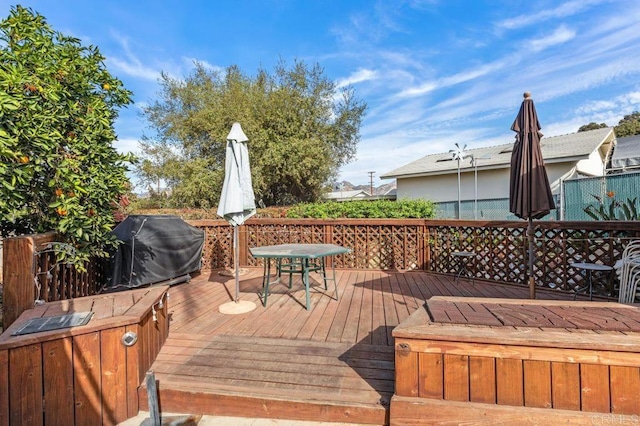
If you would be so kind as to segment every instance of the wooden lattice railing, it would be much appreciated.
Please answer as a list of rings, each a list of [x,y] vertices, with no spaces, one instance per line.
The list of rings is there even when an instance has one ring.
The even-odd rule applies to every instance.
[[[239,228],[240,265],[245,266],[261,265],[262,261],[250,257],[249,247],[289,243],[332,243],[351,248],[351,253],[334,257],[335,266],[340,268],[398,270],[422,270],[453,275],[459,266],[452,253],[458,251],[468,251],[476,253],[469,267],[475,277],[503,283],[527,285],[528,276],[528,245],[526,233],[527,224],[523,221],[471,221],[404,219],[330,220],[252,219]],[[534,274],[537,287],[564,290],[569,290],[584,285],[584,273],[570,266],[573,262],[585,261],[612,265],[619,259],[628,241],[640,237],[640,222],[577,222],[535,221],[535,251]],[[233,234],[231,226],[223,220],[190,221],[190,224],[206,230],[205,250],[203,254],[204,266],[210,269],[224,268],[232,264]],[[602,281],[607,285],[594,288],[596,294],[614,296],[616,275],[611,274]]]
[[[459,267],[453,255],[454,251],[470,251],[476,254],[469,266],[474,277],[509,284],[526,285],[528,276],[526,222],[401,219],[260,219],[252,218],[239,228],[240,266],[260,266],[263,262],[250,256],[249,247],[289,243],[333,243],[350,248],[352,252],[331,258],[336,267],[351,269],[418,270],[447,274],[455,274]],[[569,291],[585,283],[583,272],[570,266],[571,262],[584,261],[613,265],[619,259],[628,241],[640,237],[640,222],[581,222],[539,221],[535,224],[535,251],[534,274],[537,287]],[[53,254],[41,249],[56,238],[50,233],[4,240],[4,328],[37,299],[52,301],[95,294],[105,282],[104,263],[95,262],[87,266],[87,272],[81,273],[72,267],[55,263]],[[188,222],[206,231],[203,259],[203,269],[222,269],[233,265],[233,229],[225,220],[201,220]],[[615,296],[616,275],[610,274],[604,281],[606,286],[594,288],[596,294]]]

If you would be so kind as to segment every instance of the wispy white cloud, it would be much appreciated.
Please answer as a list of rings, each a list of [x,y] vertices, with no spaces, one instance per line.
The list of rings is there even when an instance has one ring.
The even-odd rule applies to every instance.
[[[213,71],[222,72],[224,71],[224,67],[212,64],[205,60],[195,58],[191,57],[182,57],[183,66],[188,70],[194,69],[196,63],[200,64],[206,69]]]
[[[603,110],[607,110],[611,109],[616,106],[615,102],[608,100],[600,100],[596,101],[592,101],[582,105],[576,109],[576,112],[582,114],[592,114],[603,111]]]
[[[378,75],[377,71],[368,69],[359,69],[347,77],[342,79],[339,79],[336,84],[337,88],[341,88],[360,83],[376,79]]]
[[[574,38],[576,34],[575,31],[568,28],[563,24],[552,33],[543,37],[535,39],[530,40],[526,42],[527,48],[534,52],[538,52],[552,46],[564,43]]]
[[[157,81],[160,76],[160,70],[156,68],[145,65],[140,60],[131,50],[128,39],[114,32],[113,36],[120,45],[124,54],[124,58],[122,57],[111,56],[106,60],[117,69],[130,76],[148,80]]]
[[[503,29],[517,29],[553,19],[557,19],[575,15],[594,6],[610,1],[611,0],[573,0],[561,4],[554,8],[550,9],[544,9],[536,12],[523,14],[498,22],[496,26]]]
[[[603,100],[594,100],[586,103],[576,108],[575,113],[583,117],[610,117],[612,113],[617,114],[617,121],[621,118],[620,113],[627,114],[637,110],[640,104],[640,91],[634,89],[633,91],[619,95],[611,99]]]
[[[488,74],[499,70],[503,68],[507,62],[504,58],[490,63],[481,64],[451,75],[430,81],[424,82],[419,85],[402,90],[397,96],[399,98],[404,98],[424,95],[437,89],[441,89],[457,85],[477,79]],[[514,61],[511,55],[508,60],[510,62]]]

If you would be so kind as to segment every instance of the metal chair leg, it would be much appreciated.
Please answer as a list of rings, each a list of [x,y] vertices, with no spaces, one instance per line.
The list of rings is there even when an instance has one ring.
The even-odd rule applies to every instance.
[[[271,259],[270,258],[266,258],[265,260],[263,278],[263,306],[266,307],[267,305],[267,298],[269,293],[270,277],[270,263]]]

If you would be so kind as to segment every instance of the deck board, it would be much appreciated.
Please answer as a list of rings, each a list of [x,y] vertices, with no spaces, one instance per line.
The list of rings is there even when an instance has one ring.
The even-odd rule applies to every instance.
[[[204,273],[170,289],[169,309],[171,316],[170,334],[152,368],[158,381],[163,410],[208,414],[379,424],[388,424],[388,405],[394,389],[394,352],[392,330],[432,296],[511,298],[528,298],[529,288],[495,284],[480,280],[471,281],[463,278],[455,283],[452,276],[417,272],[398,272],[363,270],[336,270],[339,298],[336,302],[332,284],[325,290],[319,274],[311,273],[311,311],[304,309],[305,293],[300,276],[295,276],[289,290],[287,276],[279,283],[272,286],[267,307],[263,307],[260,297],[262,268],[247,268],[240,278],[240,299],[256,303],[257,309],[242,315],[225,315],[218,312],[219,305],[232,301],[235,290],[234,278],[221,275],[215,271]],[[572,299],[571,294],[538,291],[539,299]],[[144,385],[140,391],[141,410],[147,408]]]

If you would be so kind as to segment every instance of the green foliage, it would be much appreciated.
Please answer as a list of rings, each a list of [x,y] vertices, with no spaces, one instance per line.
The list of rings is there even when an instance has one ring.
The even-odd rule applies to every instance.
[[[614,128],[615,133],[617,137],[625,137],[640,134],[640,112],[635,112],[624,116]],[[578,132],[593,130],[608,127],[605,123],[598,124],[594,122],[589,122],[591,123],[581,126],[578,130]]]
[[[625,115],[624,118],[619,121],[618,126],[615,127],[615,132],[617,137],[622,137],[631,136],[635,135],[640,134],[640,112],[637,111],[629,115]]]
[[[14,6],[8,17],[0,22],[0,215],[2,219],[0,230],[2,236],[16,235],[57,230],[75,251],[74,260],[81,261],[92,255],[104,255],[106,247],[114,242],[110,232],[114,224],[114,211],[128,203],[123,197],[129,186],[126,164],[131,158],[118,154],[111,144],[116,138],[113,126],[119,108],[131,102],[131,93],[123,88],[122,83],[107,72],[101,55],[95,46],[83,47],[78,39],[66,36],[52,30],[41,15],[20,6]]]
[[[595,220],[610,220],[633,221],[640,220],[639,210],[637,207],[637,198],[629,199],[622,201],[616,201],[614,192],[609,192],[607,195],[608,201],[603,200],[602,197],[591,194],[597,200],[597,204],[591,204],[584,209],[585,213]]]
[[[578,130],[578,132],[582,132],[587,131],[599,129],[609,127],[604,123],[602,123],[598,124],[594,122],[589,122],[591,123],[581,126]]]
[[[286,218],[318,218],[322,219],[333,218],[433,218],[435,215],[435,206],[431,201],[419,200],[401,200],[397,201],[383,200],[366,201],[356,200],[358,201],[338,202],[330,202],[308,203],[296,205],[290,208],[287,212]]]
[[[194,73],[181,80],[162,75],[161,99],[146,108],[145,115],[156,133],[153,137],[147,137],[143,146],[143,160],[137,172],[148,185],[163,179],[171,191],[171,204],[176,207],[212,207],[218,203],[224,176],[226,137],[234,121],[239,122],[249,139],[248,144],[254,191],[262,205],[286,205],[317,200],[323,193],[327,183],[334,180],[340,167],[353,159],[359,138],[359,129],[366,105],[355,98],[352,89],[340,89],[323,75],[323,71],[319,66],[309,67],[303,62],[295,62],[291,68],[280,62],[271,73],[261,69],[253,79],[234,66],[227,68],[224,73],[197,64]]]

